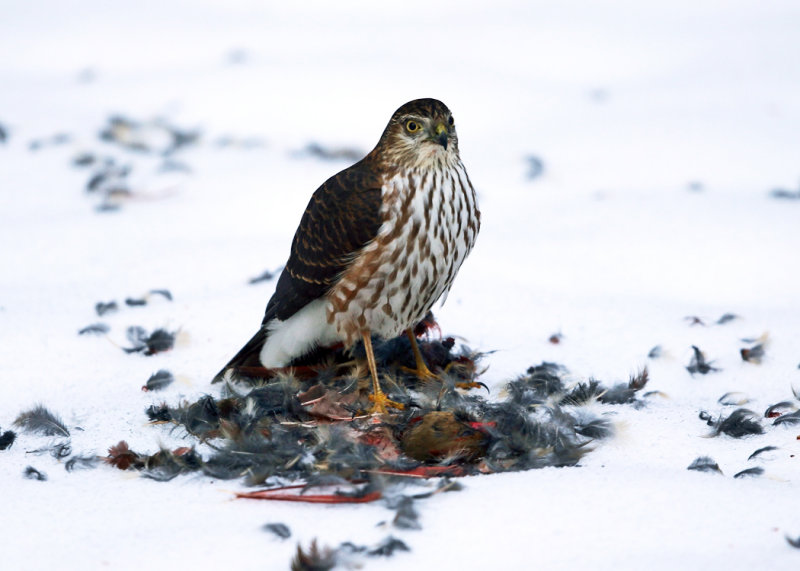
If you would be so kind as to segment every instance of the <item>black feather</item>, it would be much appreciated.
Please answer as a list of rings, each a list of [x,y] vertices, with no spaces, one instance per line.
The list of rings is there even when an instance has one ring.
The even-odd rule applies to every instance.
[[[727,417],[720,417],[714,424],[715,429],[714,436],[723,433],[734,438],[739,438],[750,435],[757,434],[763,434],[764,430],[758,419],[758,415],[752,411],[744,408],[739,408],[734,411]]]
[[[25,433],[35,433],[50,436],[60,436],[69,437],[70,433],[63,421],[41,404],[28,411],[21,413],[14,422],[14,425],[19,426]]]
[[[0,435],[0,450],[4,450],[10,448],[13,444],[16,438],[16,433],[10,430],[8,430]]]
[[[118,306],[115,300],[110,302],[99,302],[95,304],[95,310],[98,316],[102,316],[101,317],[107,313],[114,312],[118,310]]]
[[[762,475],[764,473],[764,469],[760,467],[754,467],[750,468],[740,471],[733,476],[738,479],[748,477],[754,477]]]
[[[367,551],[367,555],[372,557],[379,556],[389,557],[393,555],[395,551],[410,551],[410,549],[405,542],[396,538],[389,536],[383,540],[377,545]]]
[[[174,377],[170,371],[162,369],[151,375],[146,382],[146,383],[141,389],[145,391],[158,391],[164,389],[174,382]]]
[[[773,425],[789,425],[793,426],[800,423],[800,410],[789,414],[785,414],[778,417],[774,420]]]
[[[262,530],[272,533],[281,539],[288,539],[291,535],[291,531],[289,527],[285,524],[281,523],[268,523],[262,526]]]
[[[154,354],[172,349],[175,341],[176,333],[170,332],[160,328],[155,330],[152,334],[148,334],[146,330],[139,326],[133,326],[128,328],[126,334],[133,347],[122,349],[128,353],[141,352],[149,356]]]
[[[173,301],[173,297],[170,291],[166,289],[152,289],[154,290],[150,290],[149,294],[154,295],[160,295],[169,301]]]
[[[106,324],[102,323],[97,323],[90,325],[83,328],[77,333],[80,335],[91,334],[95,334],[99,335],[108,333],[110,331],[110,327]]]
[[[753,452],[748,458],[748,460],[751,460],[755,458],[761,454],[770,451],[776,450],[779,448],[775,446],[766,446],[761,448],[760,448]]]
[[[705,356],[701,350],[696,346],[692,346],[693,352],[693,356],[689,365],[685,368],[693,375],[696,373],[706,374],[710,372],[720,371],[719,369],[711,365],[712,361],[706,361]]]
[[[77,469],[94,469],[99,463],[100,459],[95,455],[80,455],[70,458],[65,464],[65,468],[69,473]]]
[[[47,477],[45,473],[41,472],[33,467],[28,465],[23,472],[23,476],[27,479],[30,479],[40,481],[46,481]]]
[[[714,460],[707,456],[702,456],[695,459],[686,469],[703,472],[716,472],[722,474],[722,472],[718,464]]]

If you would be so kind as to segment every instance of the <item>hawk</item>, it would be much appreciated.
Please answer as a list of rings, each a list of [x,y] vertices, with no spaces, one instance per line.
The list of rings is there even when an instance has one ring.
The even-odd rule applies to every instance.
[[[381,390],[370,335],[388,339],[406,333],[412,345],[419,377],[432,376],[421,355],[412,330],[438,299],[446,296],[461,265],[471,251],[480,228],[480,215],[474,190],[458,152],[458,140],[453,115],[443,103],[434,99],[418,99],[404,104],[394,112],[375,148],[358,162],[328,179],[312,196],[293,239],[289,259],[280,276],[259,330],[213,380],[221,380],[228,370],[251,366],[282,368],[317,348],[342,343],[348,348],[363,340],[373,386],[373,411],[384,412],[388,400]]]

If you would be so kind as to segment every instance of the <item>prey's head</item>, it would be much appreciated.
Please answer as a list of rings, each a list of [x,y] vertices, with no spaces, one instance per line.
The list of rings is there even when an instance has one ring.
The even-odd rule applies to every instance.
[[[454,119],[449,109],[440,101],[428,98],[410,101],[399,108],[392,116],[375,150],[383,161],[398,166],[425,168],[433,168],[452,167],[458,160],[458,143]]]

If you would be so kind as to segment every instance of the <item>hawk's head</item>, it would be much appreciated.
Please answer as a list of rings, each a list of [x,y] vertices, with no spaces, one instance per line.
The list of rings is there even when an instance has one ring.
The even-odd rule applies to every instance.
[[[426,98],[410,101],[399,108],[392,116],[375,150],[380,160],[393,165],[400,166],[424,168],[450,168],[458,161],[458,143],[454,120],[452,114],[445,104],[435,99]]]

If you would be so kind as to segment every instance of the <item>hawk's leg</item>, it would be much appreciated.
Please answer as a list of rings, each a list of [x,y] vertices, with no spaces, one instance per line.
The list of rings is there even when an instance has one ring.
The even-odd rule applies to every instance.
[[[361,333],[367,357],[368,365],[373,383],[373,393],[369,399],[373,401],[373,405],[370,411],[371,414],[385,414],[387,411],[387,406],[400,409],[405,408],[402,404],[389,400],[380,388],[376,364],[369,331],[363,331]]]
[[[412,347],[416,363],[416,369],[412,369],[404,367],[402,369],[417,376],[421,380],[425,381],[438,380],[442,380],[441,376],[431,372],[425,363],[412,329],[408,328],[406,332]],[[456,387],[467,390],[480,387],[487,388],[484,383],[473,381],[462,381],[454,383]],[[449,363],[445,369],[444,373],[447,374],[453,363]]]
[[[430,371],[424,360],[420,350],[415,336],[411,328],[406,329],[406,334],[410,342],[415,359],[416,365],[416,369],[403,368],[416,376],[422,380],[434,380],[439,379],[439,376]]]

